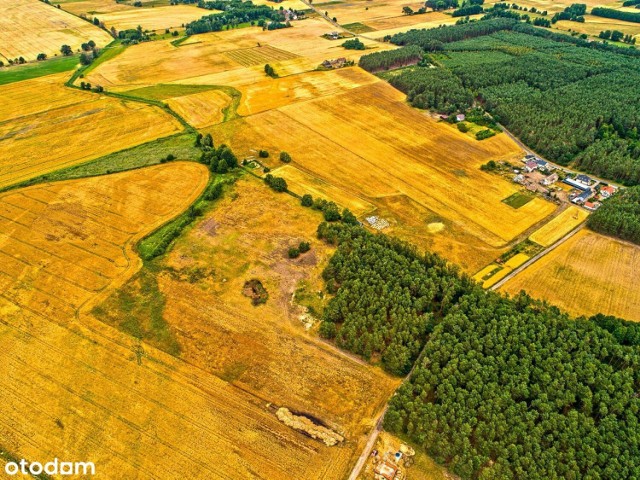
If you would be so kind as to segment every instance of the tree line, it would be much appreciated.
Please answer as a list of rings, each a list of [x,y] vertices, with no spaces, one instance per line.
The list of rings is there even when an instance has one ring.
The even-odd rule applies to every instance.
[[[594,7],[591,12],[592,15],[597,16],[616,19],[631,22],[640,23],[640,13],[622,11],[614,9],[601,7]]]
[[[265,5],[254,5],[251,1],[233,0],[217,0],[199,4],[202,8],[220,10],[223,12],[204,16],[198,20],[191,22],[186,25],[186,34],[190,35],[223,30],[222,28],[236,26],[243,23],[249,23],[271,29],[278,28],[283,28],[290,25],[284,23],[285,16],[282,10],[276,10],[269,6]],[[271,21],[268,25],[266,21]],[[275,26],[270,27],[271,23]]]
[[[398,49],[372,53],[362,56],[359,61],[359,66],[364,69],[372,73],[401,67],[417,63],[423,58],[424,53],[421,47],[414,45],[403,47]]]
[[[596,232],[614,236],[640,245],[640,187],[636,186],[625,189],[603,203],[604,204],[588,218],[587,225]]]
[[[572,318],[555,307],[533,300],[523,293],[512,298],[485,290],[433,253],[420,254],[413,246],[387,236],[370,234],[362,228],[322,223],[318,229],[318,237],[338,247],[323,274],[328,292],[334,294],[324,312],[320,333],[342,347],[379,363],[388,371],[402,376],[417,362],[410,380],[393,396],[383,424],[387,430],[409,436],[415,443],[462,478],[503,479],[593,478],[624,479],[640,476],[640,350],[640,327],[611,317]]]

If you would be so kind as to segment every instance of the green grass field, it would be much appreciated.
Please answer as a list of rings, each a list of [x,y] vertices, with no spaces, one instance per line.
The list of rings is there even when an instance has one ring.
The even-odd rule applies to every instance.
[[[360,34],[361,33],[366,33],[375,31],[376,30],[364,24],[359,22],[354,22],[356,23],[351,23],[342,25],[343,28],[352,32]]]
[[[0,68],[0,85],[3,85],[44,76],[73,70],[79,63],[77,55],[66,57],[57,57],[41,62],[27,64]]]
[[[535,196],[518,192],[501,201],[515,209],[517,209],[525,205],[531,201]]]

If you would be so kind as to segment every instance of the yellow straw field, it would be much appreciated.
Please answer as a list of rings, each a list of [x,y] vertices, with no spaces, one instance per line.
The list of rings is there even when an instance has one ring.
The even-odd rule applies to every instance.
[[[60,49],[63,44],[69,45],[74,51],[78,49],[82,43],[92,40],[99,46],[104,46],[112,40],[109,34],[92,24],[53,6],[37,0],[13,0],[3,3],[0,19],[0,59],[8,60],[17,58],[21,56],[28,60],[35,60],[39,53],[43,53],[51,57],[61,54]]]
[[[576,315],[591,315],[599,312],[618,316],[629,320],[640,321],[640,278],[637,273],[640,269],[640,247],[592,232],[585,229],[579,232],[545,256],[511,279],[501,289],[514,294],[523,289],[536,298],[544,299]]]
[[[87,101],[22,117],[0,124],[0,187],[20,182],[62,168],[85,162],[113,152],[137,145],[157,138],[179,132],[182,128],[178,121],[158,108],[131,102],[125,102],[95,95],[87,95]],[[67,89],[70,103],[79,99],[77,92]],[[34,100],[34,110],[38,110],[38,101]],[[64,94],[57,101],[64,103]]]
[[[586,220],[589,215],[587,211],[581,208],[571,205],[566,209],[531,235],[528,239],[545,247],[550,246]]]

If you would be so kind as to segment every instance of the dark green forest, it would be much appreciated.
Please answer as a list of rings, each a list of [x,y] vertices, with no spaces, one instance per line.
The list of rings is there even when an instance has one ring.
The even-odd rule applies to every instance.
[[[339,247],[324,273],[328,292],[335,294],[325,310],[321,333],[342,347],[380,363],[391,373],[404,374],[417,362],[410,379],[393,397],[384,421],[386,430],[407,435],[419,446],[464,479],[544,479],[559,478],[628,479],[640,476],[640,326],[601,314],[591,319],[572,319],[558,309],[521,294],[512,298],[483,290],[435,254],[420,254],[410,245],[385,236],[367,233],[361,228],[335,224],[322,224],[317,231],[320,238]]]
[[[204,16],[198,20],[191,22],[186,25],[186,34],[190,35],[223,30],[225,27],[230,28],[245,23],[255,24],[266,28],[267,22],[270,21],[270,29],[277,28],[282,28],[286,26],[283,22],[285,18],[283,12],[266,5],[254,5],[251,1],[235,0],[214,0],[216,1],[201,2],[200,7],[207,9],[223,10],[222,12]]]
[[[413,45],[389,51],[372,53],[362,56],[359,61],[359,66],[364,69],[370,72],[377,72],[401,67],[414,64],[420,61],[423,57],[424,53],[420,47]]]
[[[640,187],[630,187],[604,202],[602,206],[588,218],[587,225],[595,231],[620,238],[640,245]]]
[[[463,110],[469,107],[469,97],[482,106],[530,147],[547,158],[563,165],[573,165],[585,171],[630,185],[640,184],[640,139],[638,132],[640,119],[640,65],[639,50],[615,47],[599,42],[590,42],[502,18],[489,20],[430,30],[414,30],[394,36],[391,41],[399,45],[417,45],[431,53],[432,62],[439,67],[440,73],[433,73],[433,69],[413,67],[392,78],[391,83],[407,94],[415,106],[451,113],[453,109]]]
[[[597,7],[592,9],[591,14],[597,16],[616,19],[626,21],[640,23],[640,13],[630,12],[624,11],[608,8]]]

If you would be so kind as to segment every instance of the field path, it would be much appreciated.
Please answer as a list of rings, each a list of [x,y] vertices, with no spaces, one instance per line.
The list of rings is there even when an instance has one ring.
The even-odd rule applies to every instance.
[[[546,255],[572,237],[579,231],[585,227],[585,223],[582,223],[553,244],[514,270],[501,280],[488,289],[491,290],[496,290],[505,284],[509,280]]]

